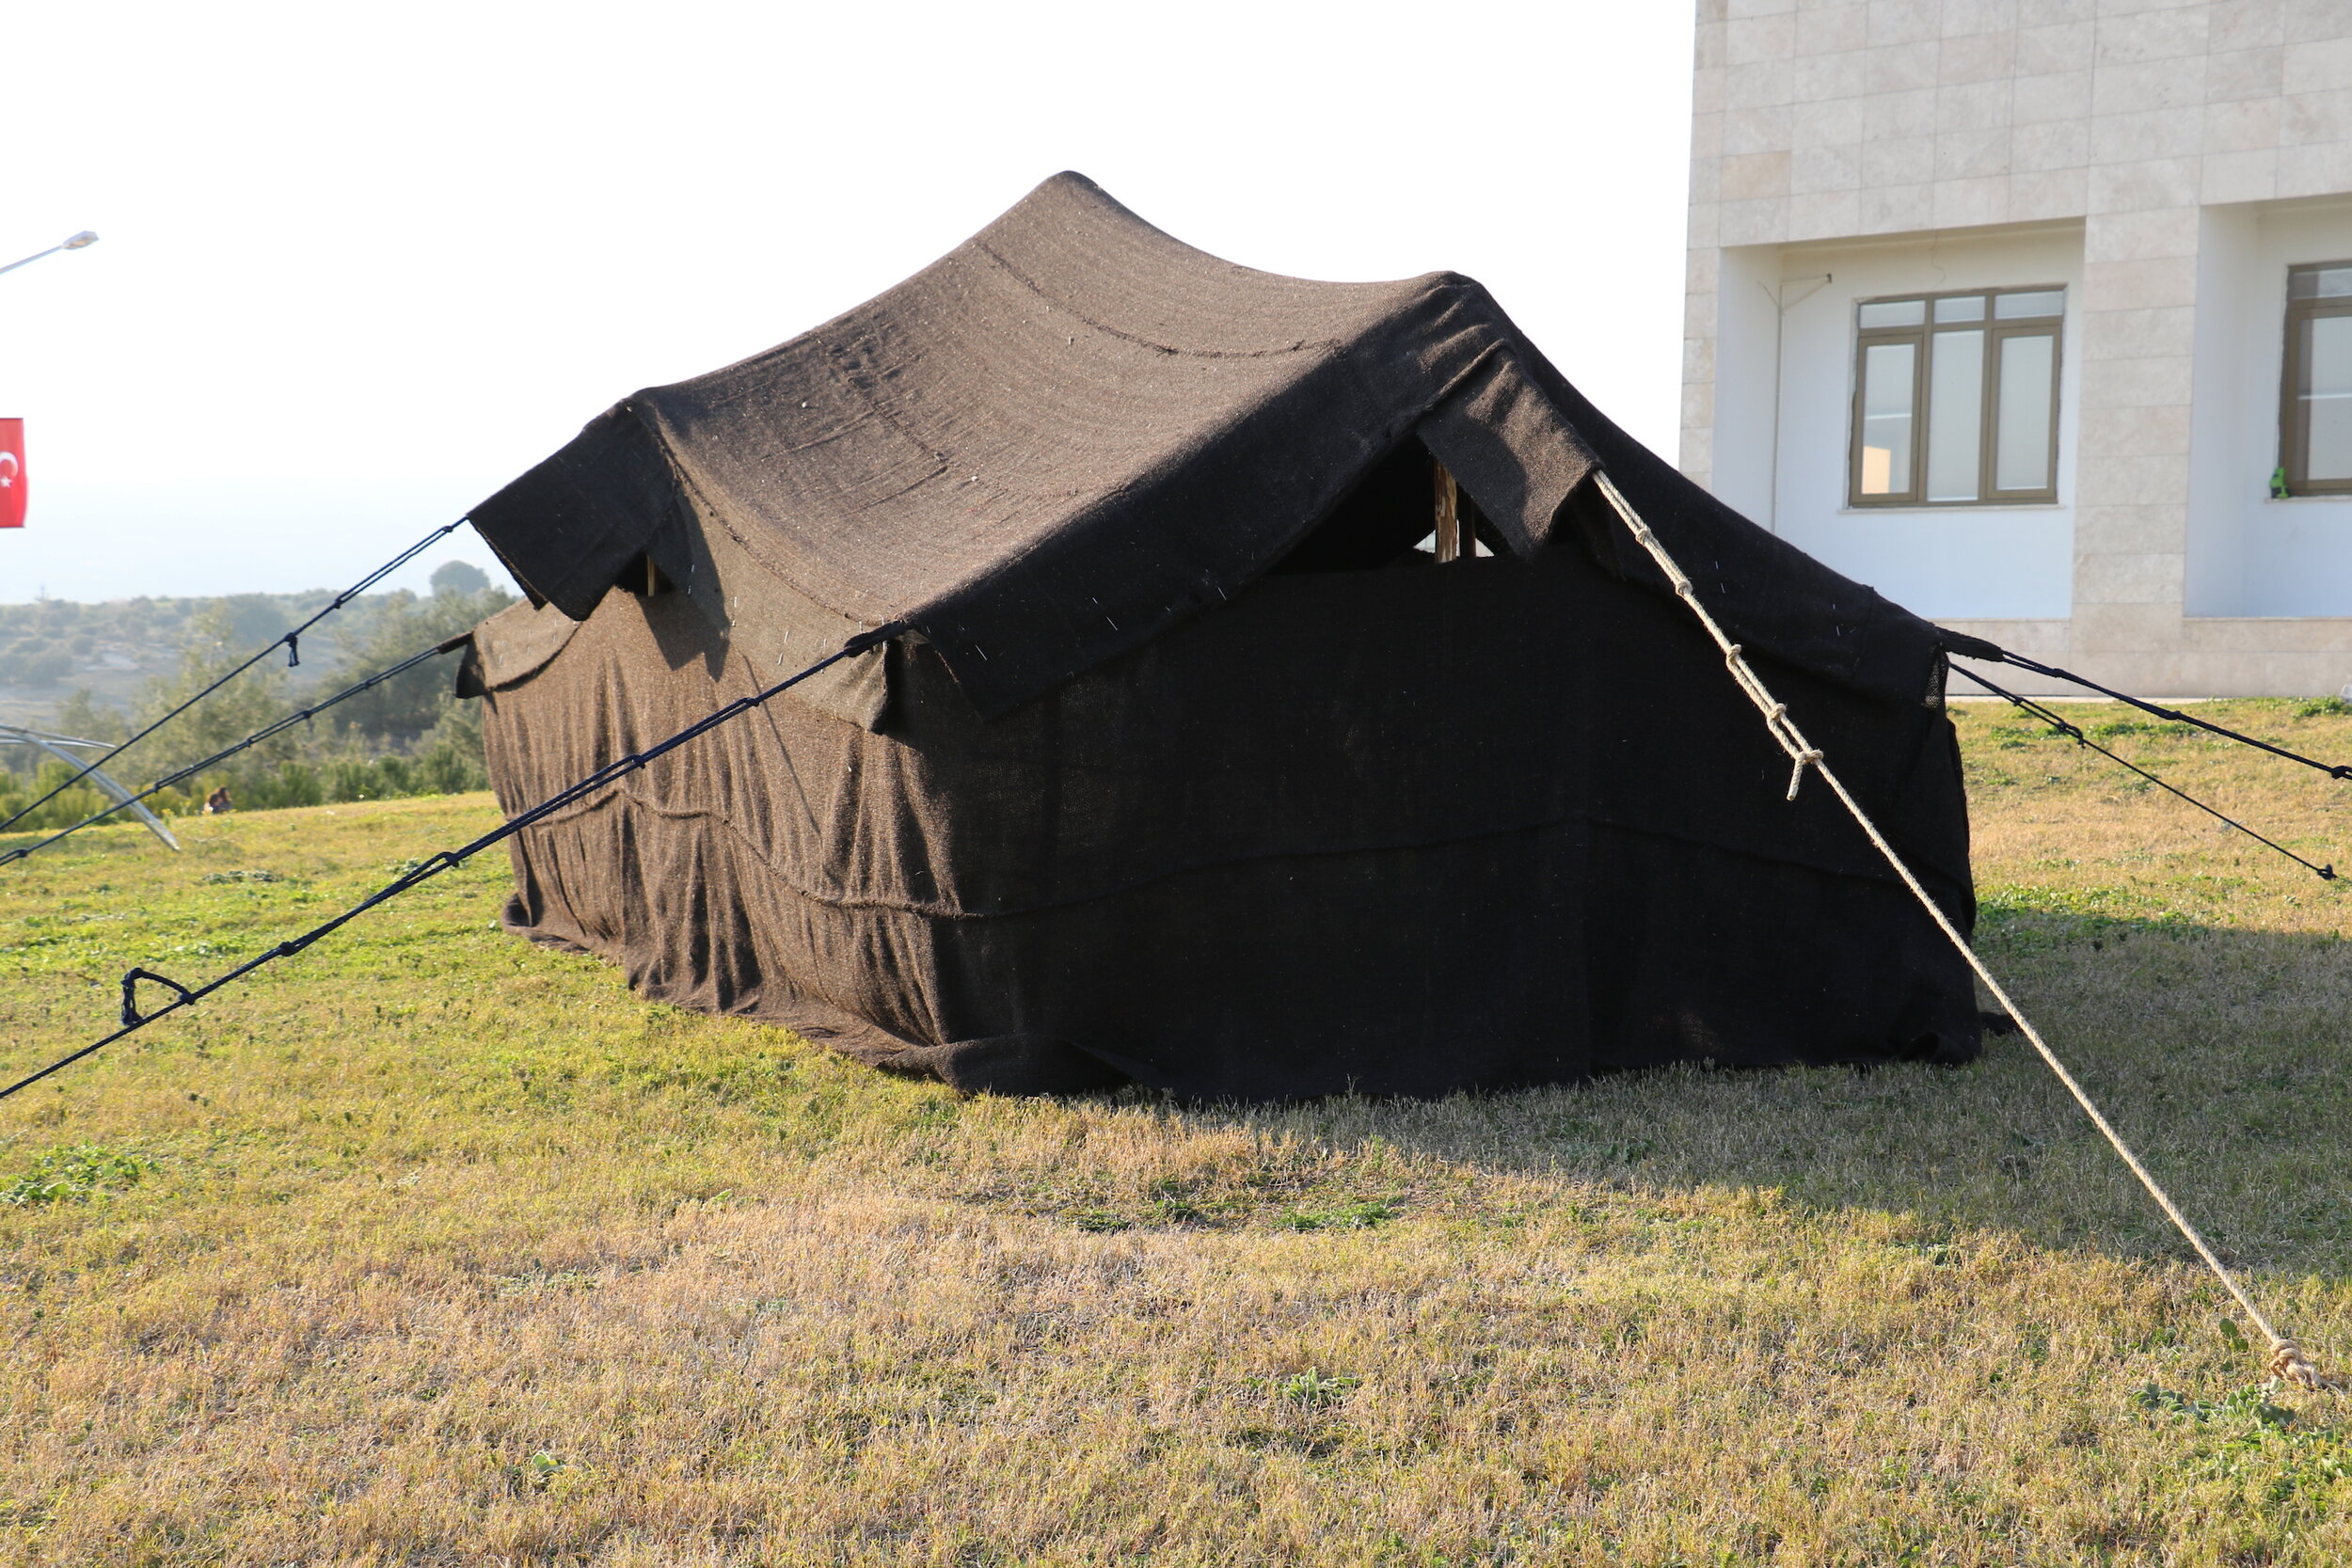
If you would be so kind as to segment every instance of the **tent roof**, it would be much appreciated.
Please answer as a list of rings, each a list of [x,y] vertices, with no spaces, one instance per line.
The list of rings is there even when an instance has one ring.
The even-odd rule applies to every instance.
[[[867,626],[908,622],[934,643],[982,712],[999,713],[1234,593],[1279,559],[1396,441],[1416,434],[1456,475],[1518,554],[1542,546],[1585,473],[1602,460],[1645,515],[1763,648],[1865,686],[1919,693],[1934,630],[1760,531],[1692,486],[1599,417],[1539,356],[1478,283],[1446,272],[1394,283],[1317,283],[1252,271],[1192,249],[1144,222],[1079,174],[1062,173],[916,277],[807,334],[722,371],[629,397],[470,514],[474,523],[532,594],[580,620],[637,556],[692,528],[725,530],[731,548],[814,604]],[[1597,531],[1592,541],[1626,577],[1650,572]],[[1867,647],[1906,668],[1875,670]]]

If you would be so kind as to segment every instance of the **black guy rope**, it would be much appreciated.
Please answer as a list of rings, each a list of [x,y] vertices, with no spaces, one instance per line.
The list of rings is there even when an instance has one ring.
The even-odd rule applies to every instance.
[[[1974,672],[1953,665],[1953,670],[2081,746],[2095,751],[2164,790],[2308,869],[2324,880],[2340,879],[2331,863],[2317,864],[2185,792],[2095,741],[2079,727],[2037,701],[2009,690]]]
[[[0,1090],[0,1099],[8,1098],[87,1056],[174,1012],[189,1006],[276,959],[294,956],[372,909],[452,868],[682,745],[752,710],[832,665],[864,653],[910,629],[904,623],[893,623],[850,638],[839,650],[771,686],[733,702],[657,744],[620,758],[461,847],[437,852],[363,900],[320,925],[193,989],[146,969],[132,969],[121,978],[121,1027]],[[142,980],[157,984],[173,993],[170,1000],[148,1014],[138,1011],[137,987]]]
[[[261,661],[280,645],[287,649],[289,668],[299,666],[298,638],[306,631],[464,524],[463,518],[437,528],[344,591],[309,619],[271,641],[204,688],[119,744],[103,753],[56,786],[0,823],[2,832],[186,711]]]
[[[449,638],[354,685],[288,715],[212,755],[154,781],[144,789],[37,842],[0,851],[0,866],[20,860],[148,799],[293,727],[346,700],[358,695],[439,656],[464,645],[470,632]]]
[[[2321,771],[2337,780],[2352,780],[2352,765],[2329,765],[2179,710],[2168,708],[2114,689],[2074,673],[2042,663],[2003,649],[2001,661],[2046,677],[2068,681],[2168,721],[2183,723]]]

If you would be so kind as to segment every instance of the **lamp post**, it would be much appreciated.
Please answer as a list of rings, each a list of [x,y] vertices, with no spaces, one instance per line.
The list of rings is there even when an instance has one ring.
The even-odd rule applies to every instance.
[[[49,255],[63,251],[78,250],[97,242],[99,237],[94,231],[83,230],[72,235],[57,245],[0,267],[0,274],[14,270]]]

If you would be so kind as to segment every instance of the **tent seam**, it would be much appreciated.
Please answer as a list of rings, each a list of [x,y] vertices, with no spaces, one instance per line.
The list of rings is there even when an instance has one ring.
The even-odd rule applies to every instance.
[[[616,802],[626,802],[670,820],[716,820],[792,895],[827,908],[847,911],[873,910],[946,920],[987,920],[1019,917],[1120,896],[1177,878],[1282,858],[1379,854],[1448,847],[1576,822],[1735,856],[1762,864],[1790,867],[1827,877],[1897,889],[1904,885],[1894,877],[1860,870],[1837,868],[1682,835],[1597,813],[1565,811],[1478,831],[1437,838],[1406,839],[1328,847],[1273,848],[1172,867],[1096,891],[1000,910],[961,910],[906,900],[837,896],[809,889],[795,881],[733,817],[713,807],[672,807],[644,799],[622,784],[570,811],[541,819],[532,828],[548,828],[584,819]]]

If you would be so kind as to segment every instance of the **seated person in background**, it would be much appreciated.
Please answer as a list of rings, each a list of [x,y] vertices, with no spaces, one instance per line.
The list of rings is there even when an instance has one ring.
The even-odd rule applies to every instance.
[[[228,813],[233,809],[229,788],[225,784],[215,788],[206,799],[203,808],[203,815],[215,815]]]

